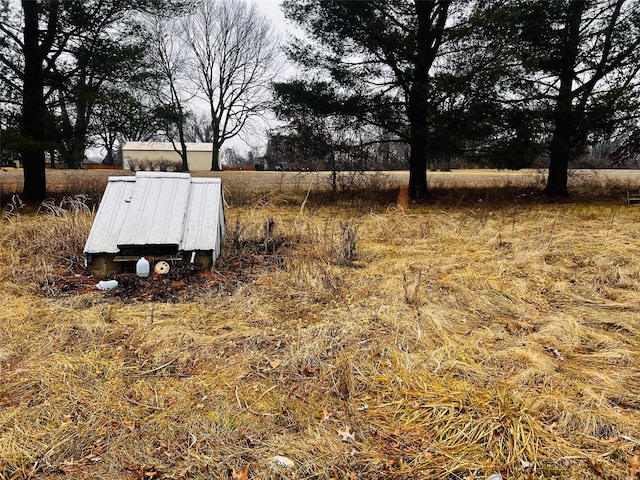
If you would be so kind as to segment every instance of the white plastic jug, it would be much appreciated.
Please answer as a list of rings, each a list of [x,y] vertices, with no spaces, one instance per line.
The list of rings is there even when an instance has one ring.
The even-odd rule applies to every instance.
[[[150,264],[148,260],[144,257],[142,257],[137,261],[136,266],[136,274],[141,277],[145,277],[149,276],[150,270]]]

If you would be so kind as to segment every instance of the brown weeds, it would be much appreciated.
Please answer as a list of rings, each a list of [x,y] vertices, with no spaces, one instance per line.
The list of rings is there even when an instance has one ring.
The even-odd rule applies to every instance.
[[[371,199],[324,204],[311,193],[303,209],[307,186],[297,192],[246,197],[227,208],[228,232],[221,265],[230,265],[248,251],[264,259],[247,267],[250,274],[234,277],[234,289],[200,291],[181,303],[134,301],[97,292],[49,297],[43,288],[54,271],[77,271],[92,213],[58,207],[6,216],[0,227],[0,312],[0,478],[123,478],[146,479],[227,478],[293,478],[484,479],[497,472],[504,478],[632,479],[637,476],[640,451],[640,340],[640,267],[638,263],[640,209],[613,198],[561,205],[506,201],[475,191],[484,202],[435,199],[428,204],[387,205]]]

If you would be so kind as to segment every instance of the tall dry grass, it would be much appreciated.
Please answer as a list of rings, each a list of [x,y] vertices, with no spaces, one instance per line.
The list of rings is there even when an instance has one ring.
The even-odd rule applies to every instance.
[[[218,268],[228,267],[244,248],[270,261],[256,262],[232,289],[218,289],[181,303],[122,301],[101,292],[52,296],[45,289],[62,271],[81,275],[80,254],[92,217],[81,208],[44,208],[38,213],[6,215],[0,227],[0,308],[0,479],[43,478],[422,479],[484,479],[499,472],[504,479],[585,478],[634,479],[640,468],[640,339],[639,207],[624,205],[615,194],[590,201],[546,204],[517,193],[462,188],[438,195],[429,204],[397,206],[390,190],[334,198],[302,189],[293,192],[237,194],[227,210],[228,234]]]

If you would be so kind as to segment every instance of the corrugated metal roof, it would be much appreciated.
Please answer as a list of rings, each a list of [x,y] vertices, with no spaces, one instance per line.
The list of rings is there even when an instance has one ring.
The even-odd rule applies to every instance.
[[[139,247],[143,249],[145,245],[177,247],[178,251],[212,251],[214,260],[218,256],[225,231],[224,209],[221,180],[217,178],[192,178],[188,173],[138,172],[135,177],[110,177],[84,250],[88,254],[116,254],[126,247]]]
[[[222,236],[224,236],[224,222],[220,223],[219,219],[224,217],[222,201],[222,189],[220,179],[194,178],[191,181],[191,194],[188,208],[186,214],[185,228],[180,249],[185,251],[202,250],[208,250],[210,245],[215,245],[219,251]]]
[[[84,252],[89,254],[102,253],[119,253],[119,249],[117,245],[117,236],[111,232],[120,232],[124,223],[133,192],[136,178],[132,176],[119,176],[117,177],[109,177],[109,181],[101,201],[100,207],[96,214],[93,225],[87,240]]]
[[[126,142],[123,146],[123,152],[132,151],[168,151],[175,152],[174,145],[170,142]],[[203,143],[187,142],[186,144],[188,152],[195,152],[199,151],[204,152],[211,152],[213,148],[213,143]]]
[[[184,222],[188,207],[191,179],[190,175],[185,173],[176,173],[168,176],[165,172],[139,172],[136,176],[135,186],[125,221],[118,237],[117,242],[118,247],[149,245],[172,245],[179,246],[181,242]]]

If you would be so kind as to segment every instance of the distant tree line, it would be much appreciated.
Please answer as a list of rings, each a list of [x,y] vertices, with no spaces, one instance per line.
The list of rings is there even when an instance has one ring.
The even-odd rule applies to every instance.
[[[380,0],[328,2],[320,0],[284,0],[285,15],[303,29],[304,35],[287,44],[288,57],[302,68],[303,77],[274,85],[276,96],[275,110],[281,119],[288,121],[287,130],[272,134],[273,148],[286,149],[291,159],[314,155],[329,163],[374,143],[394,141],[408,146],[409,194],[416,199],[427,194],[426,169],[435,162],[445,166],[454,159],[502,168],[522,168],[544,160],[549,169],[546,192],[551,195],[568,195],[567,174],[570,165],[592,147],[618,144],[610,156],[619,164],[637,159],[640,88],[640,2],[633,0],[486,0],[466,1],[444,0]]]
[[[45,161],[81,169],[88,148],[103,149],[106,163],[116,163],[118,146],[128,140],[170,140],[187,170],[187,141],[205,141],[213,143],[211,169],[220,169],[221,156],[226,162],[264,164],[267,168],[344,170],[410,168],[409,195],[417,199],[428,194],[427,169],[462,164],[517,169],[542,163],[550,169],[545,190],[549,195],[568,195],[568,169],[588,152],[608,157],[614,166],[638,163],[640,148],[640,3],[636,0],[347,0],[283,0],[284,14],[303,31],[282,46],[290,62],[298,66],[300,74],[286,81],[272,82],[280,66],[276,34],[254,4],[239,0],[91,0],[72,2],[56,0],[0,0],[0,149],[16,152],[24,165],[24,200],[39,200],[46,196]],[[246,157],[222,148],[230,138],[262,128],[267,110],[272,110],[282,123],[271,131],[264,160],[255,152]]]

